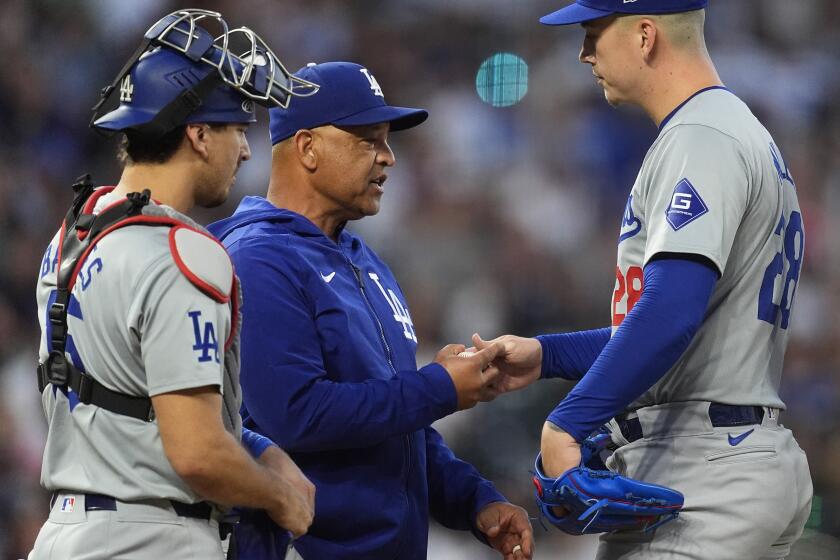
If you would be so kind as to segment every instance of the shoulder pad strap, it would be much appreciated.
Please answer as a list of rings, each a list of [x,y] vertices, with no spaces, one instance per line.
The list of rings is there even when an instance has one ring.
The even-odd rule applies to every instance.
[[[224,248],[217,240],[206,234],[186,226],[178,226],[172,228],[169,233],[169,245],[175,262],[183,274],[188,278],[190,282],[207,295],[220,303],[229,303],[233,285],[233,266],[229,256]]]

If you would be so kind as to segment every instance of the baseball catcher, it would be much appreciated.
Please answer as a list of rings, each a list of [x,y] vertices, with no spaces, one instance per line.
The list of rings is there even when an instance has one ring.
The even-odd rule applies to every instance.
[[[89,179],[74,184],[75,201],[44,255],[37,285],[37,302],[42,332],[37,384],[49,428],[40,481],[52,494],[50,513],[37,538],[28,560],[73,560],[100,558],[222,559],[227,506],[239,504],[265,509],[273,521],[297,536],[306,532],[312,520],[314,488],[282,451],[265,438],[243,429],[239,415],[239,288],[228,253],[202,227],[186,215],[195,206],[216,206],[227,198],[239,166],[251,156],[245,132],[255,119],[254,104],[285,107],[294,96],[318,90],[292,77],[262,40],[248,28],[230,30],[219,13],[184,9],[162,18],[148,30],[139,48],[110,85],[104,88],[90,125],[98,130],[123,134],[123,173],[115,187],[95,188]],[[118,93],[120,106],[100,116],[100,109]],[[239,42],[247,44],[235,53],[230,49]]]

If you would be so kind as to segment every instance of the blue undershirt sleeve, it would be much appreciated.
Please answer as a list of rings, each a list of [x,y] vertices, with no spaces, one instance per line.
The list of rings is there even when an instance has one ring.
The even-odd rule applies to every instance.
[[[599,329],[557,334],[541,335],[536,337],[542,345],[542,361],[541,378],[552,378],[559,377],[570,380],[579,380],[590,368],[610,339],[611,329],[607,327]]]
[[[650,261],[644,269],[644,292],[583,378],[549,416],[547,420],[581,441],[620,412],[657,382],[676,362],[685,351],[703,320],[710,298],[718,277],[718,271],[711,262],[676,257]]]
[[[274,444],[270,439],[248,429],[243,426],[241,433],[241,442],[252,458],[257,459],[261,456],[266,449]]]

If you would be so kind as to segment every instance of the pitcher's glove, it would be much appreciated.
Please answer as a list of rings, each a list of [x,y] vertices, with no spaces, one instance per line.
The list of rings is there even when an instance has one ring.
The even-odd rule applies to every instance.
[[[565,532],[575,535],[620,531],[649,531],[676,518],[684,503],[684,497],[681,493],[669,488],[629,478],[607,470],[594,469],[587,466],[598,461],[598,453],[606,446],[609,439],[609,434],[600,434],[582,443],[582,461],[580,466],[569,470],[557,478],[547,477],[543,472],[540,453],[536,458],[534,482],[537,502],[543,516],[552,524]],[[567,510],[567,515],[558,516],[552,510],[553,506]]]

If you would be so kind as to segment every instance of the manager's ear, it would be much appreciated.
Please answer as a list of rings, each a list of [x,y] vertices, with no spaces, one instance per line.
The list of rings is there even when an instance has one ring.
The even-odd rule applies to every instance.
[[[298,159],[301,163],[308,171],[313,172],[317,169],[318,159],[316,148],[317,138],[316,134],[312,130],[306,129],[301,129],[295,135],[292,140],[293,148]]]

